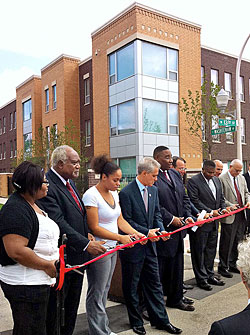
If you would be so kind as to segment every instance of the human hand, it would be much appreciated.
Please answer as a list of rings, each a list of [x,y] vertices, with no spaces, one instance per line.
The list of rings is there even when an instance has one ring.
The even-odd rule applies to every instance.
[[[193,223],[194,223],[194,220],[190,217],[188,217],[185,221],[186,224]]]
[[[133,237],[138,240],[139,239],[141,239],[147,237],[143,234],[137,231],[137,232],[129,236]],[[145,240],[140,242],[141,245],[145,245],[148,241],[149,240]]]
[[[160,228],[156,228],[154,229],[150,229],[148,235],[148,237],[153,237],[157,236],[156,232],[158,232]],[[160,237],[155,238],[151,239],[151,242],[154,242],[159,241]]]
[[[95,241],[95,237],[90,233],[88,233],[88,239],[91,241]]]
[[[106,252],[106,248],[101,245],[105,244],[105,241],[90,241],[88,246],[86,250],[92,255],[96,256],[102,254]]]
[[[216,217],[220,215],[219,211],[221,210],[219,209],[217,210],[213,210],[213,217]]]
[[[50,260],[52,261],[47,261],[47,262],[46,266],[44,270],[46,274],[50,276],[51,278],[55,278],[56,276],[56,266],[55,264],[57,260]]]
[[[170,239],[170,235],[166,236],[164,236],[160,238],[164,241],[168,241],[166,240]],[[162,236],[163,235],[169,233],[166,231],[161,231]]]
[[[119,239],[118,241],[122,244],[127,244],[132,242],[131,236],[129,235],[119,235]],[[134,247],[134,245],[130,245],[132,246],[128,246],[129,248]]]
[[[171,224],[174,226],[178,227],[182,227],[183,225],[183,224],[182,222],[183,218],[175,217],[174,218]]]
[[[250,208],[250,202],[247,202],[246,205],[249,210]]]

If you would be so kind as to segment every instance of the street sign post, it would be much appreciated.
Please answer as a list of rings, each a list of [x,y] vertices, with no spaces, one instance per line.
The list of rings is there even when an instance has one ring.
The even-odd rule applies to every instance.
[[[218,125],[221,126],[236,126],[236,120],[224,119],[219,119]]]
[[[235,132],[236,130],[236,126],[229,126],[227,127],[226,127],[214,129],[211,130],[211,134],[214,135],[223,134],[231,132]]]

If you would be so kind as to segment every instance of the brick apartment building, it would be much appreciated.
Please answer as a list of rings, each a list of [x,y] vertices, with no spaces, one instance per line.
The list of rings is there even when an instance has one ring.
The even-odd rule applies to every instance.
[[[16,157],[17,152],[16,139],[16,98],[6,104],[0,108],[0,173],[5,173],[10,172],[12,167],[11,160]]]
[[[205,74],[207,82],[212,81],[225,89],[229,95],[228,111],[234,112],[236,108],[236,71],[237,57],[223,52],[206,47],[201,47],[201,75],[203,79]],[[250,161],[250,127],[249,129],[250,121],[250,117],[249,113],[250,109],[250,61],[242,60],[241,64],[240,79],[241,112],[242,122],[241,130],[242,134],[242,147],[244,168],[245,172]],[[212,159],[221,159],[227,168],[229,164],[236,156],[236,133],[227,133],[229,134],[217,135],[214,138],[214,144],[212,148]]]

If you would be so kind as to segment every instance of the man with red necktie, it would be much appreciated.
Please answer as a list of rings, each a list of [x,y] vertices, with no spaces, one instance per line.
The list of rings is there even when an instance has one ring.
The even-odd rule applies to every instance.
[[[238,244],[243,238],[246,222],[246,215],[244,210],[234,215],[221,219],[221,233],[219,251],[219,256],[220,260],[218,268],[218,272],[225,277],[232,278],[233,276],[231,272],[240,273],[236,266],[236,262],[238,257],[238,253],[237,248]],[[250,195],[248,191],[245,179],[241,173],[243,165],[241,161],[235,158],[231,163],[228,172],[227,172],[219,177],[221,182],[225,199],[226,205],[232,208],[236,208],[237,205],[241,207],[246,206],[250,209]]]

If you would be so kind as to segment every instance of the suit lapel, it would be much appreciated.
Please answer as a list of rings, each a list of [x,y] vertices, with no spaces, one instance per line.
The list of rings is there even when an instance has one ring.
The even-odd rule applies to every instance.
[[[237,199],[237,195],[234,187],[228,174],[227,172],[227,175],[224,177],[226,177],[226,181],[234,194]]]
[[[131,183],[133,183],[133,187],[135,192],[135,197],[144,215],[148,222],[148,218],[150,203],[149,198],[148,200],[148,213],[146,213],[145,205],[143,200],[142,197],[140,190],[137,184],[136,180],[135,180]],[[147,197],[150,198],[152,196]]]
[[[209,194],[210,198],[212,198],[213,201],[216,201],[216,199],[215,199],[213,194],[208,184],[205,179],[200,172],[200,178],[201,186],[202,184],[205,189],[206,189],[208,194]],[[216,192],[216,197],[218,193],[218,192]],[[217,189],[215,190],[217,191]]]
[[[165,172],[159,171],[158,177],[167,184],[172,188],[176,187],[175,186],[175,183],[171,177],[171,182],[169,181],[164,173]]]
[[[68,199],[80,213],[82,213],[76,202],[73,198],[72,196],[66,187],[57,175],[51,170],[48,173],[48,175],[50,178],[54,183],[56,188],[60,189],[60,191],[64,193],[64,194]],[[75,192],[76,191],[73,185],[70,183]],[[78,196],[79,201],[81,201],[80,197]],[[77,191],[76,193],[78,194]]]

